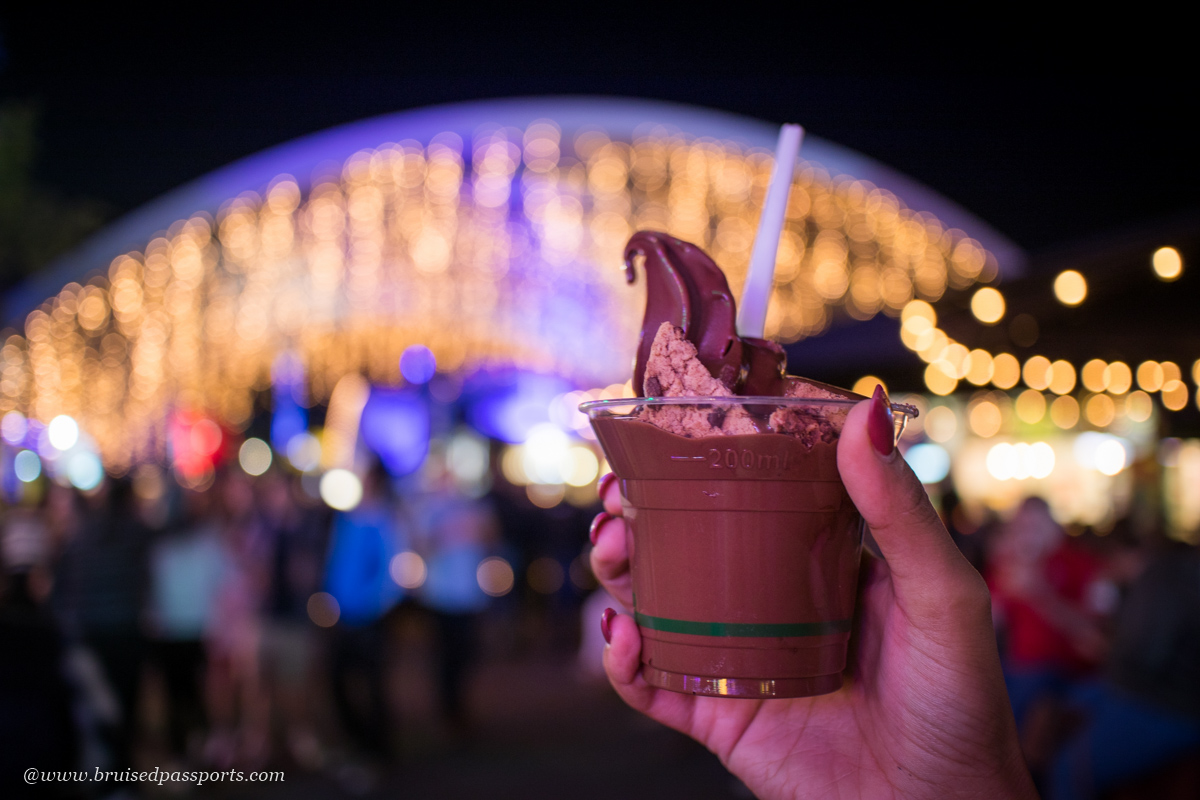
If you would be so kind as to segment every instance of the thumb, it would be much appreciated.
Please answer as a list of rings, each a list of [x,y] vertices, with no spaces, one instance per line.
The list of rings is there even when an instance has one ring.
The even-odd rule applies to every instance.
[[[878,387],[873,398],[859,403],[849,413],[839,440],[837,454],[839,471],[848,493],[869,527],[887,563],[898,599],[932,601],[939,609],[950,597],[977,590],[969,584],[981,584],[981,579],[954,544],[929,499],[923,485],[895,447],[891,410],[882,387]]]

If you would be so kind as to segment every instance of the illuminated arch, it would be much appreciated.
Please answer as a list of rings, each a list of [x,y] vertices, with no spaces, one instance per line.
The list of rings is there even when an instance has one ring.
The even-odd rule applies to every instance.
[[[8,298],[10,320],[47,296],[0,348],[0,412],[16,409],[43,422],[62,412],[78,418],[114,469],[161,454],[166,414],[173,408],[205,409],[236,430],[250,419],[254,395],[270,386],[270,367],[279,352],[294,352],[306,366],[311,398],[323,402],[342,375],[359,372],[380,383],[399,383],[398,357],[411,343],[428,345],[446,371],[503,364],[559,374],[581,386],[605,385],[626,378],[641,313],[640,295],[625,286],[619,266],[622,245],[635,228],[659,228],[707,247],[739,290],[771,164],[772,125],[716,112],[637,101],[527,100],[456,105],[377,118],[298,140],[215,172],[122,220],[51,270],[46,280]],[[766,334],[787,342],[822,331],[839,310],[861,320],[882,312],[895,315],[914,297],[936,300],[945,290],[1021,268],[1020,250],[969,214],[877,163],[810,136],[797,170]]]

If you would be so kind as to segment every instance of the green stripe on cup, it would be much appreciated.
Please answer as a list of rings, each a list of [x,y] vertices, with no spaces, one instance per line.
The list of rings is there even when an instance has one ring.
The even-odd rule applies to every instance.
[[[717,637],[759,637],[763,638],[823,636],[850,632],[852,623],[850,619],[811,623],[727,623],[687,621],[652,616],[637,612],[634,617],[639,625],[648,629],[670,633]]]

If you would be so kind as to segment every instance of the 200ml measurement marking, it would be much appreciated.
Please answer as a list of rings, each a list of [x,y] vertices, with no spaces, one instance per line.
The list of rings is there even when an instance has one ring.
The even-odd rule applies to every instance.
[[[692,458],[701,458],[707,462],[711,468],[720,469],[724,468],[731,469],[778,470],[788,468],[788,454],[780,455],[757,454],[748,449],[737,450],[732,448],[721,449],[713,448],[708,451],[706,456]]]

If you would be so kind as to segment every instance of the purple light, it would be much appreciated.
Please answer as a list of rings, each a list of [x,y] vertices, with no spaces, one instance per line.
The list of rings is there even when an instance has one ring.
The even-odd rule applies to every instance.
[[[410,391],[373,388],[367,403],[363,410],[360,423],[360,435],[364,443],[378,455],[384,467],[395,478],[414,472],[421,464],[428,452],[431,424],[428,406],[420,396]]]
[[[550,421],[549,408],[554,398],[573,387],[557,377],[517,371],[480,373],[470,380],[463,396],[467,408],[466,415],[470,424],[483,435],[510,443],[522,443],[535,425]]]
[[[418,385],[427,383],[434,375],[436,371],[436,360],[433,353],[426,347],[422,345],[412,345],[405,350],[400,359],[400,369],[403,376],[408,382]]]

